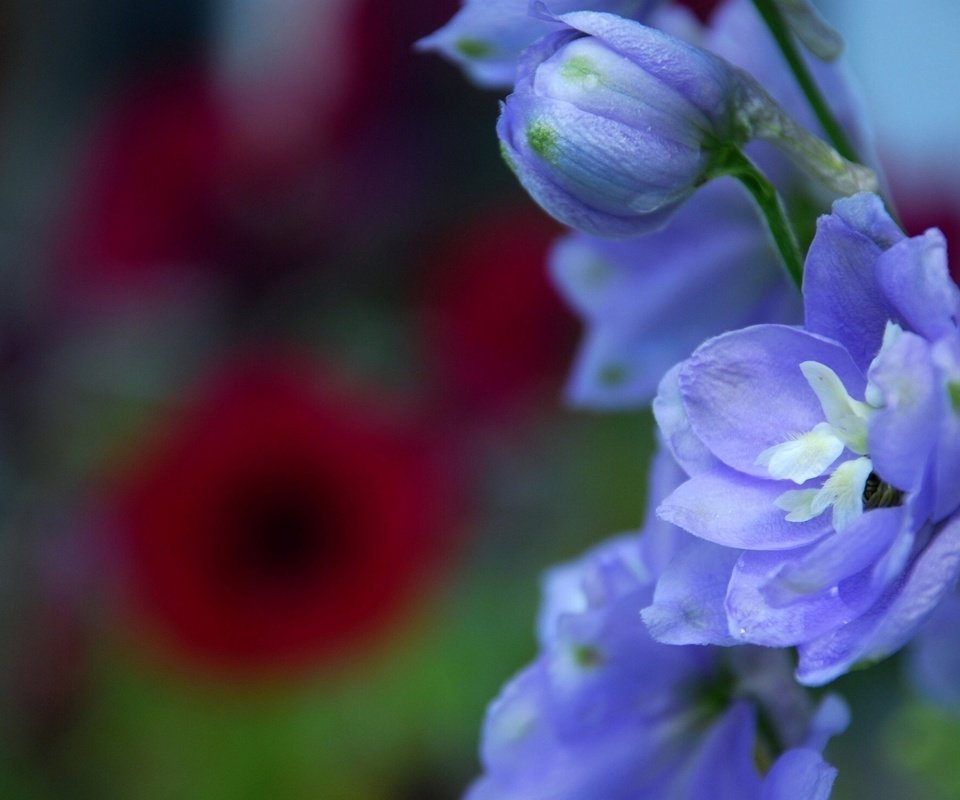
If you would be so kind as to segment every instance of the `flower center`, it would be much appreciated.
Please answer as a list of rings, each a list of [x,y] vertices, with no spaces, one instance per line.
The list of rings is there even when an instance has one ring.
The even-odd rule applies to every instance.
[[[902,501],[903,492],[884,482],[872,471],[867,479],[862,498],[864,508],[868,510],[876,508],[892,507],[900,505]]]
[[[883,482],[873,469],[867,446],[867,422],[878,406],[852,398],[835,372],[819,362],[808,361],[801,364],[800,368],[818,398],[826,419],[808,432],[794,435],[787,441],[767,449],[758,456],[756,463],[765,467],[772,479],[790,480],[799,485],[826,474],[827,478],[820,487],[788,491],[777,497],[776,505],[787,512],[787,521],[805,522],[818,516],[831,508],[834,530],[841,531],[868,509],[893,506],[901,502],[902,492]],[[856,456],[833,466],[846,451]]]

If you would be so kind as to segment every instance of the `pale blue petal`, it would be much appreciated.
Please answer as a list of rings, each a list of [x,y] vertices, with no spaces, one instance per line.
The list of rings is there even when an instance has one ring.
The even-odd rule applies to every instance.
[[[852,617],[864,611],[876,598],[879,592],[871,590],[869,576],[865,573],[843,582],[839,587],[802,598],[782,607],[772,606],[764,595],[764,590],[789,558],[803,557],[804,553],[760,552],[745,551],[741,556],[731,576],[726,603],[727,613],[732,634],[742,641],[774,647],[792,646],[827,633]]]
[[[935,500],[932,515],[933,522],[939,522],[960,507],[960,480],[956,480],[960,472],[960,394],[960,341],[954,336],[934,344],[932,351],[932,357],[939,372],[938,385],[944,399],[944,412],[941,417],[936,449],[934,469]]]
[[[721,718],[712,725],[695,757],[689,784],[683,796],[687,798],[709,798],[713,800],[752,800],[759,797],[760,781],[754,758],[756,743],[756,708],[746,701],[738,701]]]
[[[692,429],[680,391],[678,379],[684,364],[680,363],[667,372],[659,384],[658,392],[651,407],[664,442],[677,462],[689,475],[720,468],[721,464],[707,449]]]
[[[783,511],[774,504],[777,497],[792,485],[788,482],[754,479],[720,466],[713,470],[696,474],[679,487],[658,507],[658,516],[706,540],[728,547],[751,550],[785,550],[812,543],[822,537],[832,529],[829,515],[824,514],[805,522],[788,522]]]
[[[910,639],[948,591],[955,585],[960,568],[960,514],[939,527],[932,541],[920,554],[900,581],[889,589],[867,613],[799,647],[798,681],[808,685],[821,685],[839,676],[861,661],[869,662],[886,656],[898,649]]]
[[[786,562],[764,590],[764,595],[773,606],[782,606],[808,595],[813,595],[836,586],[842,581],[873,565],[892,543],[903,526],[905,516],[903,507],[876,509],[863,514],[840,532],[834,532],[804,552],[803,556]]]
[[[496,130],[519,180],[541,206],[559,221],[585,232],[603,236],[624,237],[640,235],[662,227],[684,197],[694,190],[692,184],[703,170],[702,154],[651,133],[628,128],[621,123],[587,114],[566,103],[541,99],[518,90],[503,106]],[[531,145],[531,137],[551,161],[544,161]]]
[[[760,477],[769,477],[765,467],[755,463],[761,452],[795,435],[807,432],[824,419],[823,408],[800,367],[801,362],[814,361],[832,368],[853,398],[863,397],[865,380],[844,349],[837,344],[799,329],[780,325],[760,325],[716,337],[700,347],[683,366],[677,379],[691,429],[714,455],[739,472]]]
[[[732,645],[738,641],[730,635],[724,605],[730,574],[741,552],[688,537],[690,544],[675,557],[658,580],[652,604],[642,611],[642,618],[653,638],[663,643],[675,645],[700,644]]]
[[[666,86],[683,96],[713,122],[726,122],[737,78],[727,64],[710,53],[663,32],[614,15],[587,11],[578,11],[562,15],[561,19],[570,26],[603,41],[607,46],[628,58]]]
[[[877,261],[877,278],[880,286],[897,315],[894,319],[908,329],[932,341],[944,336],[957,334],[957,323],[960,316],[960,291],[950,275],[947,261],[946,240],[939,230],[932,229],[922,235],[901,241],[882,254]]]
[[[760,800],[828,800],[838,771],[826,762],[817,750],[797,748],[787,751],[776,761],[765,777],[759,796]]]
[[[417,50],[436,51],[462,68],[473,82],[484,88],[507,89],[513,86],[521,53],[538,38],[563,27],[562,23],[529,13],[530,0],[466,0],[461,9],[441,28],[416,43]],[[550,7],[556,13],[587,8],[599,11],[608,11],[639,20],[646,19],[658,2],[654,0],[551,0]]]
[[[796,322],[801,316],[799,298],[783,277],[754,211],[740,187],[719,179],[695,193],[662,230],[634,240],[607,240],[575,233],[559,241],[551,254],[550,265],[555,285],[571,306],[585,319],[588,329],[578,353],[566,394],[573,404],[590,408],[633,407],[649,403],[663,374],[710,336],[760,321]],[[703,258],[704,249],[709,249],[712,258]],[[744,262],[753,264],[750,270],[742,269]]]
[[[883,251],[904,238],[883,207],[881,199],[871,194],[859,194],[834,202],[833,214],[821,217],[805,263],[803,290],[805,305],[805,323],[807,330],[835,339],[848,349],[856,364],[864,371],[879,350],[887,321],[894,318],[895,312],[878,283],[876,275],[876,262]]]
[[[945,597],[918,633],[907,652],[907,664],[912,683],[928,701],[955,711],[960,711],[960,682],[957,678],[960,673],[960,596],[954,591]]]
[[[893,343],[884,349],[869,370],[869,381],[878,388],[884,406],[869,417],[868,448],[877,474],[891,485],[905,491],[918,491],[927,472],[927,464],[932,462],[943,413],[944,396],[937,380],[928,343],[913,333],[901,332]]]

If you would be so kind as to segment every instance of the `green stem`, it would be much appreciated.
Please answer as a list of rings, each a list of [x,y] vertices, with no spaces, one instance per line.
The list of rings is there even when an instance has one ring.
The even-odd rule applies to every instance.
[[[722,158],[722,173],[735,177],[743,184],[753,197],[762,213],[773,240],[780,254],[782,262],[789,276],[798,288],[802,286],[803,266],[804,259],[793,230],[788,220],[782,199],[774,186],[758,168],[740,150],[731,150]]]
[[[768,27],[829,140],[837,151],[845,158],[852,162],[862,163],[854,147],[832,112],[806,65],[796,45],[790,30],[774,0],[753,0],[754,4]]]

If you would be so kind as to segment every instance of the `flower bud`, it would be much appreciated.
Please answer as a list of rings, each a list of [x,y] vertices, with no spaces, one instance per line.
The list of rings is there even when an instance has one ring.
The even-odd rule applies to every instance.
[[[639,235],[658,229],[699,185],[728,171],[729,155],[754,137],[767,139],[834,190],[846,194],[871,185],[872,173],[841,158],[827,145],[792,121],[754,80],[719,57],[655,29],[617,16],[598,12],[574,12],[556,17],[569,27],[541,39],[527,50],[519,68],[515,92],[506,99],[497,128],[505,159],[537,202],[557,219],[584,232],[612,239]]]
[[[734,74],[712,55],[652,28],[611,15],[581,11],[561,17],[572,28],[549,36],[533,46],[520,66],[516,89],[504,104],[498,128],[505,156],[526,188],[549,213],[573,227],[599,236],[620,237],[641,234],[660,227],[671,213],[709,174],[714,143],[747,138],[734,130],[733,98],[736,94]]]

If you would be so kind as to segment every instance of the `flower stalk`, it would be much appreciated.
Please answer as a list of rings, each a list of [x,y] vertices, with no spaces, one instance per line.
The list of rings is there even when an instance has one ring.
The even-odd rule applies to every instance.
[[[760,210],[789,277],[799,290],[802,284],[804,258],[789,220],[781,197],[772,183],[740,149],[731,149],[725,153],[718,166],[718,173],[732,176],[739,180],[752,196]]]
[[[852,162],[862,163],[856,149],[834,115],[806,65],[796,45],[786,20],[774,0],[753,0],[755,6],[769,29],[830,142],[843,157]]]

